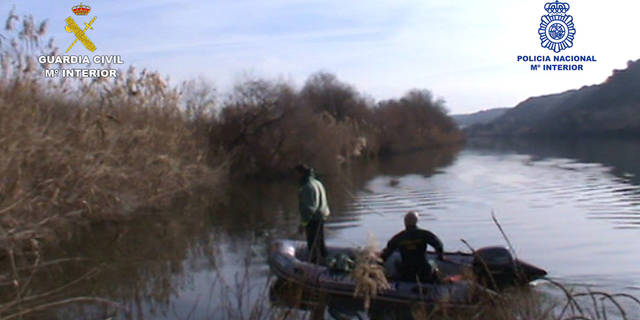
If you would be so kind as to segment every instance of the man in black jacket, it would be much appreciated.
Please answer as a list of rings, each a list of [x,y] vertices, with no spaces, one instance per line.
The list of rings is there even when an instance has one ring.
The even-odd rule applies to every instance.
[[[384,261],[398,248],[402,258],[402,262],[400,266],[400,280],[407,281],[417,281],[428,282],[433,280],[431,266],[427,263],[425,255],[427,244],[433,246],[438,255],[438,259],[443,260],[443,245],[439,238],[431,232],[417,227],[418,215],[414,210],[405,215],[404,220],[405,226],[405,230],[395,235],[388,243],[381,256]]]

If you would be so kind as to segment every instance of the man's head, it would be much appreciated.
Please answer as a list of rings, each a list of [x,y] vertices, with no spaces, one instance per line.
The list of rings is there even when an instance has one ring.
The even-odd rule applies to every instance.
[[[412,227],[416,227],[417,225],[418,219],[418,215],[416,211],[409,211],[404,217],[404,223],[406,228]]]
[[[294,169],[295,173],[296,171],[296,176],[301,179],[302,178],[309,176],[312,172],[312,168],[305,164],[298,164]]]

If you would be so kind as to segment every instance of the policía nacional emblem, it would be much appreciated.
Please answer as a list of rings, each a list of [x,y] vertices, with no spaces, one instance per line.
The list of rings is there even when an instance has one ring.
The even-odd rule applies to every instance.
[[[565,49],[572,47],[576,31],[574,26],[573,17],[570,15],[566,14],[570,7],[568,3],[557,1],[546,3],[544,7],[548,14],[541,17],[541,23],[538,32],[540,36],[541,46],[557,53]]]

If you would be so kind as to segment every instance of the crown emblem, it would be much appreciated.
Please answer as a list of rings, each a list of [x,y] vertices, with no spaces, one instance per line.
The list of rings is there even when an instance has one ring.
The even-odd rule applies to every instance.
[[[559,2],[559,0],[554,1],[556,2],[552,2],[546,3],[544,9],[551,15],[563,15],[570,9],[570,5],[567,3],[563,2]]]
[[[90,12],[91,8],[91,7],[87,5],[83,5],[82,3],[78,5],[72,7],[72,10],[75,15],[86,15]]]

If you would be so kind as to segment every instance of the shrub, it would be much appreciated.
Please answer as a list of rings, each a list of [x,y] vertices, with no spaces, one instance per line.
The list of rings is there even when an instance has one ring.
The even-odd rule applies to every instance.
[[[431,93],[425,90],[412,90],[399,100],[389,100],[380,102],[378,107],[375,111],[376,122],[379,129],[380,153],[384,154],[414,151],[420,149],[451,144],[462,140],[462,136],[452,119],[447,116],[443,101],[433,99]]]

